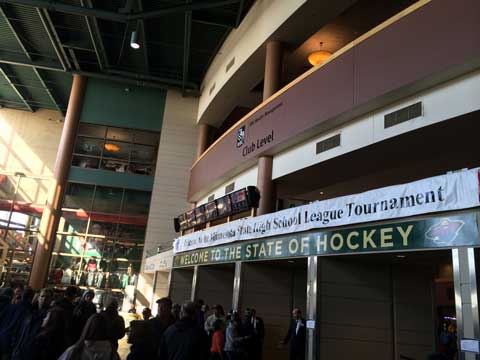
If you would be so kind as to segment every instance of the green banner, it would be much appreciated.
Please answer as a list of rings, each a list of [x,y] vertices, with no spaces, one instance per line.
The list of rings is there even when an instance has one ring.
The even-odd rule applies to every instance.
[[[202,249],[178,254],[174,258],[173,267],[178,267],[228,262],[283,258],[303,256],[392,251],[444,248],[450,248],[460,246],[480,246],[476,213],[469,213],[453,216],[438,217],[412,221],[395,223],[364,227],[299,233],[286,236],[267,238],[250,241],[233,243],[228,245]]]

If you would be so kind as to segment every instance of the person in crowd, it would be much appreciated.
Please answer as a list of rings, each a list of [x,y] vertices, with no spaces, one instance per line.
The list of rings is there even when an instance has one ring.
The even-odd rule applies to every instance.
[[[73,314],[75,307],[74,302],[77,297],[78,292],[78,288],[75,286],[68,286],[65,291],[62,298],[55,302],[55,305],[60,307],[65,311],[66,321],[66,333],[69,340],[69,346],[75,342],[75,327],[73,323]]]
[[[214,324],[217,320],[221,320],[223,323],[225,320],[225,314],[222,306],[217,304],[213,307],[214,313],[208,317],[207,318],[204,326],[205,330],[209,336],[210,337],[212,336],[215,330],[214,329]]]
[[[28,287],[24,289],[20,302],[13,304],[13,303],[6,307],[2,314],[0,321],[0,358],[9,358],[12,351],[12,344],[14,344],[15,339],[14,337],[18,332],[22,323],[22,320],[27,317],[32,310],[32,300],[34,296],[34,291]]]
[[[153,329],[155,338],[160,339],[167,328],[175,323],[175,320],[172,314],[172,302],[169,297],[165,297],[160,299],[156,301],[158,308],[156,317],[149,320],[151,322]],[[158,355],[159,348],[159,344],[158,342],[155,351]]]
[[[130,348],[130,352],[128,356],[127,355],[127,360],[134,360],[155,359],[156,353],[156,348],[155,343],[159,341],[159,339],[156,339],[154,335],[153,326],[152,322],[145,320],[135,320],[130,323],[130,329],[128,339],[128,343],[132,344]]]
[[[229,314],[230,319],[227,326],[225,334],[225,343],[224,350],[227,360],[241,360],[245,352],[245,342],[250,338],[247,336],[241,336],[241,319],[239,315],[235,310]]]
[[[300,308],[295,308],[292,312],[293,318],[291,322],[287,333],[281,344],[286,344],[290,342],[289,360],[305,360],[305,352],[306,330],[306,324],[305,319],[302,318],[302,314]]]
[[[79,339],[75,344],[71,346],[62,354],[58,360],[118,360],[120,359],[116,351],[113,347],[108,335],[107,323],[103,314],[95,314],[89,318],[85,326]]]
[[[118,310],[118,303],[116,299],[111,297],[107,300],[105,310],[101,314],[101,315],[105,322],[107,339],[110,341],[113,349],[116,352],[118,348],[118,340],[125,336],[125,322],[123,318],[119,315]]]
[[[207,360],[209,353],[208,340],[207,336],[202,327],[198,327],[196,319],[197,313],[197,307],[191,302],[186,302],[181,309],[181,313],[180,320],[166,330],[162,337],[160,346],[159,357],[162,360]]]
[[[17,332],[12,340],[12,345],[13,349],[11,359],[14,360],[27,360],[31,358],[29,351],[31,343],[35,337],[40,331],[44,320],[47,315],[53,295],[53,290],[46,288],[41,290],[37,297],[33,302],[32,310],[25,313],[23,318],[18,320],[20,321],[19,327]]]
[[[14,292],[14,294],[12,300],[12,304],[16,304],[20,302],[21,300],[24,289],[22,285],[16,285],[13,290]]]
[[[152,313],[150,308],[147,307],[143,309],[142,314],[143,320],[148,320],[152,317]]]
[[[224,335],[225,325],[224,320],[219,318],[214,321],[213,326],[214,331],[212,337],[210,352],[210,360],[223,360],[224,358],[223,354],[223,350],[225,343],[225,333]]]
[[[10,304],[12,303],[13,295],[14,297],[14,292],[12,288],[10,287],[9,287],[2,289],[2,290],[0,294],[0,313]]]
[[[263,343],[265,335],[265,331],[264,324],[263,320],[257,316],[255,309],[249,309],[247,308],[245,312],[245,319],[243,325],[243,334],[249,338],[246,344],[246,348],[248,356],[248,359],[255,360],[261,360],[262,356]]]
[[[180,318],[180,312],[181,308],[180,304],[176,303],[172,305],[172,315],[176,323]]]
[[[198,299],[195,304],[196,314],[196,319],[197,325],[201,328],[203,328],[205,321],[205,304],[203,300],[202,299]]]
[[[73,314],[73,332],[74,340],[76,340],[80,337],[82,330],[90,316],[96,314],[96,307],[93,302],[94,296],[94,290],[87,290],[78,304],[74,309]]]
[[[64,310],[58,307],[53,307],[48,312],[42,323],[42,327],[40,331],[33,339],[28,349],[29,359],[34,360],[47,360],[58,359],[66,349],[68,345],[68,340],[66,336],[66,318]]]

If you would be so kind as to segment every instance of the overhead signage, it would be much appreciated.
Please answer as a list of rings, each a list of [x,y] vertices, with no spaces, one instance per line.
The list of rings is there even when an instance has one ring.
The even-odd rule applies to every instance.
[[[144,272],[149,273],[154,273],[157,271],[168,271],[172,268],[173,256],[173,250],[168,250],[150,257],[146,258],[144,268]]]
[[[476,213],[469,213],[460,215],[434,218],[355,228],[309,232],[265,239],[261,239],[177,254],[174,258],[174,267],[178,267],[239,261],[265,260],[269,259],[295,257],[315,255],[332,255],[377,252],[448,248],[463,246],[480,246]]]
[[[373,190],[362,193],[316,202],[306,205],[256,217],[245,218],[182,236],[174,240],[174,253],[209,247],[233,242],[281,235],[323,228],[407,217],[422,214],[464,209],[480,206],[479,193],[478,168],[429,178],[405,184],[392,186]]]

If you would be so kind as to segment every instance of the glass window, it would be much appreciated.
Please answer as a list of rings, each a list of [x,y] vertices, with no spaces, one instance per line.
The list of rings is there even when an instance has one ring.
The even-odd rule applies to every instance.
[[[72,161],[72,166],[75,166],[83,168],[92,169],[96,169],[98,168],[100,163],[100,159],[98,158],[83,156],[74,155]]]
[[[68,208],[77,208],[86,210],[90,210],[94,191],[94,185],[81,184],[75,183],[68,183],[65,195],[63,207]]]
[[[103,139],[98,139],[87,137],[78,136],[76,142],[74,152],[75,154],[79,154],[93,156],[99,156],[102,154],[102,150],[104,143]]]
[[[149,164],[135,163],[131,163],[129,167],[129,172],[133,174],[154,176],[155,169],[154,165]]]
[[[132,151],[131,161],[133,162],[137,162],[142,163],[151,164],[155,162],[156,152],[155,147],[151,146],[141,145],[135,144]]]
[[[78,134],[81,135],[99,138],[104,138],[106,134],[106,128],[105,126],[93,125],[84,123],[80,123]]]
[[[63,211],[62,216],[59,222],[58,232],[76,234],[83,234],[87,232],[88,217],[85,213],[85,217],[79,217],[76,212],[68,211]]]
[[[126,215],[137,216],[147,216],[149,211],[150,199],[151,193],[143,191],[131,190],[126,189],[125,191],[124,204],[122,214]]]
[[[130,157],[131,147],[131,143],[126,143],[115,141],[106,141],[104,145],[103,158],[110,158],[128,161]]]
[[[88,233],[94,235],[102,236],[107,237],[115,237],[116,235],[117,224],[115,223],[99,221],[91,221]]]
[[[0,200],[13,200],[15,194],[15,190],[17,182],[17,177],[0,174]]]
[[[87,247],[87,240],[86,236],[66,235],[57,236],[56,242],[55,251],[61,254],[69,256],[82,256],[84,251]]]
[[[159,134],[157,133],[140,131],[136,130],[134,133],[134,142],[139,144],[143,144],[157,146],[159,141]]]
[[[118,213],[120,210],[123,193],[123,189],[119,188],[107,187],[97,186],[93,208],[93,212],[112,213]]]
[[[130,130],[121,128],[109,127],[107,130],[107,134],[106,138],[109,140],[114,140],[126,142],[132,142],[133,140],[133,134]]]
[[[107,159],[106,160],[102,160],[101,165],[101,169],[118,172],[125,173],[128,171],[128,162],[126,161]]]
[[[120,224],[119,223],[118,230],[118,238],[122,239],[139,240],[143,241],[145,237],[146,230],[146,226],[144,225],[121,224]]]
[[[47,199],[49,189],[50,181],[45,179],[32,178],[26,177],[21,177],[19,183],[16,199],[15,198],[16,203],[27,204],[38,204],[43,206]]]

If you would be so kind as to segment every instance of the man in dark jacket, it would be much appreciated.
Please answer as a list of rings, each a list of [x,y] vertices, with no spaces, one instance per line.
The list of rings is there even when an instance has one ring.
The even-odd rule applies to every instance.
[[[157,309],[157,314],[155,317],[148,320],[152,327],[154,334],[154,338],[157,339],[154,350],[157,355],[159,351],[159,341],[166,329],[175,323],[175,320],[171,312],[172,307],[172,303],[171,298],[165,297],[160,299],[156,302],[158,306]]]
[[[262,319],[256,315],[256,309],[249,309],[247,308],[245,312],[245,317],[242,330],[243,330],[242,335],[248,337],[246,344],[247,355],[249,360],[262,360],[262,355],[263,341],[265,336],[265,332],[264,323]]]
[[[78,340],[85,325],[89,317],[97,313],[95,304],[93,304],[94,294],[94,290],[87,290],[84,294],[81,301],[79,303],[75,308],[73,312],[73,330],[74,340],[76,341]]]
[[[73,312],[75,308],[74,302],[80,292],[76,286],[68,286],[65,291],[63,298],[57,301],[55,305],[61,308],[65,312],[66,322],[66,333],[69,345],[72,345],[75,341],[75,328],[73,322]]]
[[[162,337],[159,354],[161,360],[204,360],[208,359],[209,351],[208,337],[204,330],[197,325],[196,320],[196,310],[195,305],[191,302],[187,302],[182,307],[180,320],[165,331]]]
[[[293,318],[290,324],[289,329],[284,339],[281,343],[286,344],[290,341],[290,347],[289,360],[305,360],[305,351],[306,329],[306,324],[305,319],[302,318],[300,309],[296,308],[292,312]]]

